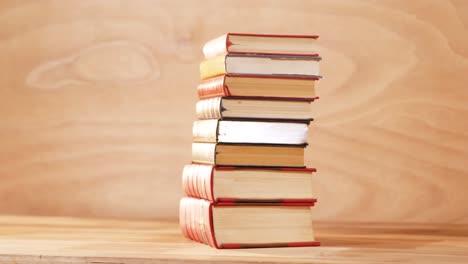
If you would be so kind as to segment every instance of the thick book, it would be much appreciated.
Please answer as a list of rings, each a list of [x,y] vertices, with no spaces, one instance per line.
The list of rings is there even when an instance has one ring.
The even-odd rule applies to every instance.
[[[202,81],[197,88],[198,97],[202,99],[228,96],[245,97],[274,98],[307,98],[311,100],[316,99],[315,86],[315,82],[320,78],[312,77],[295,78],[290,76],[263,76],[241,75],[225,75],[216,76]]]
[[[248,98],[220,97],[216,97],[198,101],[196,105],[196,114],[198,119],[252,119],[275,120],[294,120],[309,121],[313,120],[311,110],[311,101],[305,100],[284,100],[264,99],[264,100]]]
[[[321,58],[317,56],[304,56],[282,55],[239,54],[229,54],[225,55],[220,55],[211,59],[201,62],[200,67],[200,78],[203,80],[216,76],[226,74],[258,75],[263,76],[284,76],[304,78],[305,77],[314,77],[319,78],[319,62]]]
[[[303,168],[305,167],[304,156],[305,145],[277,145],[229,144],[207,143],[196,143],[192,143],[192,162],[195,163],[208,164],[222,166],[246,166],[269,167],[294,167]]]
[[[206,200],[185,197],[180,200],[179,211],[179,218],[181,230],[185,237],[195,241],[209,245],[216,248],[232,249],[237,248],[270,247],[296,247],[317,246],[321,245],[315,239],[313,230],[311,208],[314,203],[268,204],[254,204],[219,203],[214,204]]]
[[[224,202],[234,202],[238,203],[251,202],[290,203],[313,203],[316,201],[312,181],[312,174],[317,170],[314,168],[301,168],[297,169],[285,168],[263,168],[241,167],[220,167],[211,165],[197,164],[189,164],[184,167],[182,180],[184,192],[188,196],[208,200],[215,203]]]
[[[298,145],[307,144],[308,123],[281,122],[265,121],[245,121],[225,120],[209,119],[207,120],[199,120],[194,122],[192,131],[194,142],[226,143],[267,144]]]
[[[245,53],[276,54],[307,55],[317,55],[318,52],[315,43],[318,36],[316,35],[289,35],[267,34],[256,34],[234,33],[228,33],[209,41],[204,45],[203,50],[204,56],[209,59],[221,54],[232,53]]]

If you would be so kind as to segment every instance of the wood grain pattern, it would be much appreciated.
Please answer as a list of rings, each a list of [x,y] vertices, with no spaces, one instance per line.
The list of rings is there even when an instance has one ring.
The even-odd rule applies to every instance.
[[[357,1],[159,1],[50,0],[30,1],[3,0],[0,7],[0,213],[50,215],[95,216],[129,218],[177,218],[177,202],[181,194],[181,173],[183,165],[190,160],[191,134],[198,79],[198,64],[202,57],[201,49],[204,42],[225,32],[251,32],[319,34],[322,73],[325,77],[318,85],[317,92],[321,99],[314,104],[316,119],[311,129],[307,163],[318,168],[315,188],[319,198],[316,219],[340,221],[387,221],[468,223],[468,197],[464,194],[468,186],[467,82],[468,62],[468,1]]]
[[[319,247],[219,250],[183,238],[175,222],[154,222],[103,220],[66,218],[12,217],[0,217],[0,262],[9,264],[36,263],[126,263],[270,263],[442,263],[466,263],[468,259],[468,225],[434,225],[388,224],[316,224],[317,236],[323,244]]]

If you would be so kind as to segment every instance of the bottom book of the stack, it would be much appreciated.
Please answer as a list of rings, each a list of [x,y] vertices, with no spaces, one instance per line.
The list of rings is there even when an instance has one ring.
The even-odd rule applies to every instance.
[[[311,207],[315,204],[311,203],[241,203],[223,202],[215,203],[205,200],[187,197],[180,200],[180,225],[184,235],[190,239],[218,248],[239,248],[262,247],[293,247],[320,246],[319,242],[315,241],[312,225]]]

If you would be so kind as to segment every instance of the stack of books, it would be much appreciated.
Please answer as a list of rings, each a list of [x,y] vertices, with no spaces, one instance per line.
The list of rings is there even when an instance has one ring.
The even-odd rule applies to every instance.
[[[197,119],[193,126],[192,164],[184,166],[183,175],[183,188],[186,196],[180,201],[180,224],[184,235],[193,240],[218,248],[319,246],[313,235],[311,208],[316,201],[312,186],[312,175],[316,168],[307,168],[304,159],[309,124],[312,120],[310,103],[317,99],[314,86],[319,78],[319,60],[315,43],[318,36],[247,34],[229,33],[206,43],[203,49],[205,60],[200,64],[201,82],[198,88],[199,101],[196,106]]]

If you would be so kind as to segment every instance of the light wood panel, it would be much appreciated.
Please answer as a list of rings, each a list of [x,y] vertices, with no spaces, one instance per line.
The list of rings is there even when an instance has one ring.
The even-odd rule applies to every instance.
[[[381,224],[316,224],[317,236],[323,243],[320,247],[248,249],[219,250],[183,238],[175,222],[156,222],[126,221],[62,218],[15,217],[0,217],[0,262],[21,264],[26,263],[126,263],[291,263],[461,263],[468,263],[468,229],[466,225],[441,225]]]
[[[468,138],[466,117],[468,113],[468,60],[468,2],[462,1],[135,1],[17,1],[3,0],[0,7],[0,213],[118,217],[125,218],[177,218],[177,201],[181,195],[180,176],[183,165],[190,160],[191,125],[194,119],[195,91],[202,45],[206,41],[225,32],[312,33],[322,35],[319,41],[324,79],[318,85],[319,101],[313,104],[316,120],[311,127],[310,146],[307,150],[307,163],[320,169],[315,181],[318,199],[316,220],[446,222],[468,223],[468,198],[464,193],[468,186]]]

